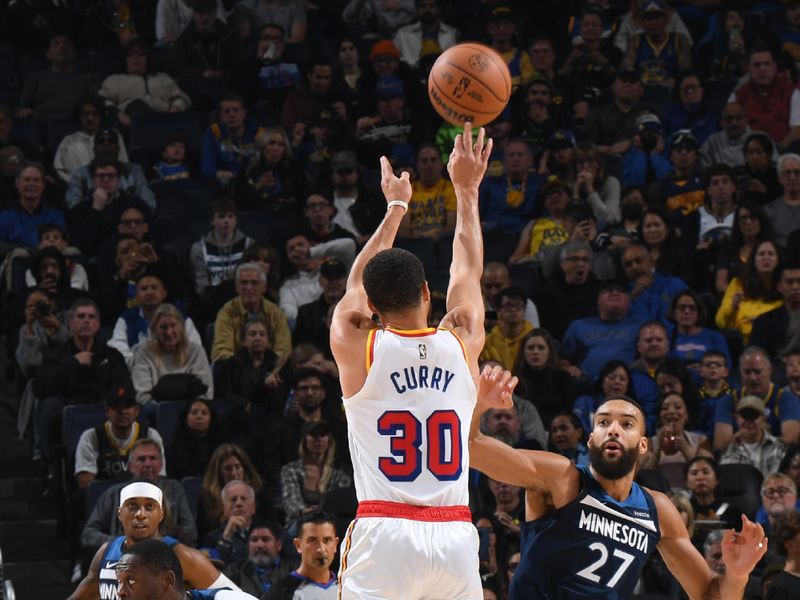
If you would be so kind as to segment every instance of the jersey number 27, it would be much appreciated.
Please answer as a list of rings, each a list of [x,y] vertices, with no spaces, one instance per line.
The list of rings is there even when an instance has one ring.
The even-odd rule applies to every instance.
[[[420,448],[423,441],[423,425],[411,412],[403,410],[384,412],[378,420],[377,429],[381,435],[390,436],[390,452],[392,456],[383,456],[378,459],[379,470],[391,481],[398,482],[414,481],[421,474],[423,466],[423,457]],[[426,420],[424,429],[427,451],[425,459],[425,467],[440,481],[453,481],[460,477],[462,470],[461,424],[457,413],[452,410],[436,410]]]

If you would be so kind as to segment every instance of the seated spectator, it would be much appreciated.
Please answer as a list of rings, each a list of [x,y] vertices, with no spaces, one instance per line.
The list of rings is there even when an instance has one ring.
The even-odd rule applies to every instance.
[[[152,439],[160,448],[163,456],[163,439],[156,429],[138,421],[139,407],[132,389],[120,388],[111,390],[105,401],[106,420],[97,427],[85,430],[80,436],[75,453],[75,478],[79,488],[87,488],[93,480],[124,480],[128,478],[128,463],[129,453],[136,442],[141,439]],[[163,461],[158,476],[166,477]]]
[[[156,19],[155,23],[156,33],[156,39],[159,46],[169,47],[173,45],[184,29],[190,25],[192,21],[193,7],[183,1],[165,0],[159,0],[156,6]],[[218,2],[216,14],[224,22],[226,12],[221,2]],[[193,1],[192,5],[198,4]]]
[[[54,301],[48,291],[41,288],[33,287],[28,290],[24,305],[25,315],[25,323],[19,330],[18,342],[15,353],[17,364],[25,378],[31,378],[42,363],[43,356],[48,350],[66,343],[70,337],[70,333],[65,324],[63,311],[58,310]]]
[[[667,317],[672,300],[677,293],[689,287],[684,281],[679,278],[657,272],[655,268],[655,263],[646,247],[638,244],[631,244],[622,250],[620,255],[624,271],[628,281],[628,287],[631,299],[630,308],[631,316],[644,320],[657,320],[665,324],[669,323]]]
[[[744,110],[749,126],[756,130],[765,132],[781,149],[785,149],[794,141],[800,137],[800,114],[793,108],[800,98],[800,91],[796,90],[791,80],[778,71],[774,50],[759,45],[750,52],[748,63],[749,81],[738,87],[732,95],[730,101],[736,100]]]
[[[764,207],[766,213],[772,225],[775,235],[775,242],[785,247],[790,233],[800,228],[800,155],[789,153],[781,156],[777,163],[778,177],[783,189],[783,196],[772,201]],[[800,123],[797,128],[800,132]]]
[[[197,520],[201,531],[209,531],[217,528],[222,524],[224,508],[221,496],[222,489],[229,483],[233,481],[243,481],[259,494],[262,490],[262,479],[245,450],[236,444],[226,443],[217,447],[211,456],[204,473],[200,493],[200,500]]]
[[[711,69],[710,76],[715,79],[738,80],[747,72],[747,58],[748,49],[752,43],[753,33],[751,28],[747,27],[748,23],[747,19],[749,15],[744,5],[725,5],[720,14],[720,29],[711,41]]]
[[[673,88],[679,72],[690,70],[692,66],[692,43],[691,38],[681,33],[667,31],[668,19],[667,8],[663,0],[650,0],[641,3],[640,16],[644,32],[631,35],[628,40],[626,51],[621,63],[621,68],[632,69],[641,72],[644,85],[658,85]]]
[[[639,186],[627,186],[621,193],[621,203],[620,207],[621,221],[616,225],[607,226],[604,232],[610,238],[609,250],[622,248],[630,243],[641,243],[641,223],[646,202],[643,191]]]
[[[579,319],[571,323],[565,332],[560,349],[565,365],[573,376],[587,375],[592,380],[596,379],[602,367],[611,359],[618,358],[627,364],[632,363],[636,355],[636,341],[642,320],[629,315],[630,298],[624,286],[615,282],[609,282],[603,286],[598,297],[598,316]]]
[[[329,317],[336,305],[344,294],[348,272],[344,264],[336,259],[332,259],[323,263],[319,270],[319,283],[322,293],[314,300],[299,307],[296,320],[293,339],[295,344],[306,343],[314,344],[323,350],[324,355],[329,356],[330,352],[329,332],[330,324]]]
[[[721,248],[718,258],[715,286],[717,294],[724,294],[731,280],[741,275],[755,246],[773,238],[771,224],[764,211],[759,205],[748,199],[742,199],[734,214],[734,220],[730,240]]]
[[[564,211],[569,200],[569,186],[565,181],[557,179],[550,179],[542,186],[541,191],[546,215],[532,220],[525,226],[520,235],[517,247],[509,259],[509,263],[517,263],[535,260],[541,260],[542,254],[547,246],[559,246],[568,241],[568,233],[563,229]]]
[[[726,565],[723,559],[722,544],[724,536],[724,530],[720,529],[712,529],[702,542],[703,556],[708,566],[715,575],[724,576],[726,571]]]
[[[252,262],[261,265],[266,275],[268,284],[264,297],[276,303],[278,299],[278,293],[281,277],[281,258],[274,247],[270,244],[258,241],[254,241],[245,251],[242,256],[242,263]]]
[[[703,356],[710,351],[717,351],[723,355],[727,366],[732,362],[727,342],[719,332],[705,327],[705,323],[708,317],[708,312],[705,302],[693,291],[688,289],[674,295],[670,308],[669,317],[671,322],[675,324],[671,329],[670,339],[671,343],[671,355],[681,360],[686,367],[690,368],[697,374],[700,369]]]
[[[0,208],[5,209],[10,208],[18,198],[18,193],[16,189],[16,180],[22,166],[25,162],[25,156],[22,150],[18,146],[6,145],[0,146]],[[0,128],[2,124],[3,115],[2,110],[5,107],[0,106]]]
[[[505,60],[511,75],[512,91],[525,84],[533,77],[534,71],[528,53],[515,45],[515,34],[517,30],[517,24],[514,13],[509,6],[498,5],[492,9],[488,19],[486,30],[491,41],[491,46]]]
[[[165,451],[167,469],[174,479],[181,480],[186,477],[202,477],[208,464],[213,452],[219,444],[221,436],[219,418],[211,402],[200,398],[195,400],[187,402],[184,409],[180,412],[176,429]]]
[[[663,155],[665,145],[663,126],[658,116],[650,112],[641,111],[633,122],[632,134],[617,144],[622,147],[623,169],[622,186],[636,186],[640,188],[652,187],[657,189],[670,173],[671,165],[667,157]],[[687,161],[692,158],[688,155]]]
[[[306,421],[303,425],[299,450],[299,459],[283,466],[280,473],[282,504],[288,522],[292,522],[303,514],[318,510],[322,495],[329,490],[352,485],[352,481],[349,475],[334,465],[336,454],[336,443],[331,434],[331,429],[325,421]]]
[[[549,439],[548,450],[567,457],[576,465],[588,465],[590,461],[588,448],[584,440],[585,434],[576,415],[564,412],[553,417],[549,427]]]
[[[339,371],[335,362],[330,356],[323,353],[321,349],[309,343],[300,343],[293,348],[288,367],[293,375],[302,370],[309,370],[316,371],[321,378],[325,391],[325,397],[323,408],[327,419],[336,426],[344,423],[343,415],[339,409],[342,395],[339,380]],[[332,414],[338,416],[334,421],[330,419]],[[346,451],[347,447],[339,449]]]
[[[339,124],[335,120],[334,111],[345,106],[342,102],[337,100],[332,107],[323,106],[319,112],[310,116],[306,132],[306,128],[302,126],[295,126],[292,138],[293,151],[305,177],[309,180],[316,182],[328,165],[328,160],[335,149],[334,144],[347,142],[343,139],[339,139],[333,127]]]
[[[15,114],[17,118],[34,117],[42,123],[47,123],[50,118],[69,116],[77,102],[86,95],[95,91],[97,84],[88,73],[80,73],[75,70],[76,51],[71,36],[61,31],[52,35],[45,57],[49,63],[49,68],[32,72],[26,77],[18,99]]]
[[[743,148],[744,160],[744,167],[742,188],[747,192],[749,198],[754,200],[762,206],[780,197],[784,192],[779,180],[776,165],[776,159],[777,153],[774,145],[767,135],[762,133],[752,133],[746,137]]]
[[[481,219],[486,229],[499,228],[511,235],[518,236],[535,213],[538,193],[544,178],[532,171],[533,158],[528,144],[521,140],[508,140],[503,159],[505,175],[498,177],[486,177],[482,182],[480,191]]]
[[[783,299],[776,287],[780,265],[780,255],[776,246],[772,241],[764,240],[754,247],[740,276],[733,278],[727,288],[715,318],[716,324],[718,328],[736,330],[741,334],[743,342],[747,346],[753,325],[753,321],[759,316],[782,305]]]
[[[722,522],[725,527],[732,528],[740,527],[742,511],[736,506],[724,501],[717,497],[719,478],[719,464],[714,459],[707,456],[697,456],[687,461],[685,469],[686,475],[686,486],[691,495],[690,499],[695,516],[696,522],[702,520]],[[697,527],[695,541],[696,542],[704,536],[707,530]]]
[[[333,65],[325,59],[316,58],[309,61],[305,71],[305,77],[303,81],[288,92],[283,107],[281,117],[281,125],[287,133],[291,133],[292,137],[302,139],[313,123],[324,111],[328,111],[328,123],[333,137],[345,142],[348,138],[352,141],[353,131],[352,125],[348,120],[344,103],[338,97],[332,85],[333,79]]]
[[[747,117],[741,104],[733,100],[724,106],[721,115],[721,124],[722,130],[709,136],[706,141],[701,142],[700,153],[702,166],[707,167],[713,164],[726,164],[732,167],[738,167],[745,164],[745,141],[752,135],[761,134],[752,130],[747,123]]]
[[[253,415],[255,406],[265,407],[270,417],[278,418],[284,409],[283,399],[280,393],[280,379],[276,371],[277,356],[272,350],[266,322],[260,318],[255,318],[245,322],[240,335],[240,347],[233,356],[219,360],[215,365],[214,374],[216,397],[222,400],[239,403],[248,415]]]
[[[583,431],[592,430],[594,426],[594,418],[596,410],[607,398],[622,395],[633,398],[632,377],[628,364],[622,360],[612,359],[602,366],[594,382],[594,388],[591,394],[582,395],[576,399],[572,407],[572,412],[577,418]]]
[[[277,23],[286,34],[286,42],[293,44],[305,42],[307,29],[306,16],[306,8],[302,5],[284,5],[274,2],[261,3],[256,0],[246,0],[236,5],[230,17],[231,24],[237,27],[240,37],[245,38],[257,31],[266,23]]]
[[[704,101],[704,88],[699,75],[691,70],[678,75],[676,82],[677,102],[673,104],[665,116],[664,123],[667,135],[671,135],[676,131],[683,129],[689,129],[701,147],[701,160],[702,158],[702,148],[709,136],[719,131],[719,114],[714,110],[710,109]]]
[[[556,343],[546,329],[536,328],[526,333],[521,339],[518,345],[519,350],[515,359],[512,372],[520,379],[516,392],[519,396],[526,399],[534,405],[544,422],[549,422],[556,413],[562,412],[571,406],[574,396],[572,379],[566,371],[561,370]],[[510,297],[506,295],[500,302],[506,302]]]
[[[238,334],[247,320],[260,315],[268,325],[268,333],[278,360],[275,371],[277,373],[286,361],[291,350],[291,335],[286,316],[277,305],[264,298],[266,290],[266,276],[260,264],[254,263],[243,263],[237,267],[235,276],[237,297],[225,304],[218,312],[214,328],[214,341],[211,356],[212,362],[233,356],[240,346]]]
[[[666,328],[660,321],[648,321],[641,326],[638,333],[636,345],[638,357],[631,365],[631,373],[634,396],[644,409],[648,434],[652,436],[655,426],[658,402],[660,393],[656,377],[659,368],[667,358],[669,351],[669,343]]]
[[[349,94],[348,110],[353,109],[358,97],[365,92],[362,88],[364,81],[363,57],[358,46],[356,37],[345,34],[339,41],[337,59],[334,64],[334,87],[341,92]]]
[[[458,37],[458,29],[441,21],[440,16],[441,9],[438,0],[418,0],[416,4],[416,14],[417,20],[407,25],[400,27],[394,35],[393,42],[399,51],[401,60],[411,67],[417,67],[421,57],[430,54],[438,54],[455,45]]]
[[[233,290],[231,285],[236,267],[240,263],[244,250],[254,241],[238,229],[237,208],[232,199],[219,197],[212,202],[209,210],[211,231],[193,244],[190,251],[190,258],[192,265],[195,292],[200,299],[217,310],[229,299]]]
[[[89,164],[95,157],[94,152],[95,136],[101,128],[105,117],[105,108],[103,99],[93,94],[80,99],[75,108],[74,120],[80,124],[80,129],[76,132],[66,135],[59,144],[55,152],[53,166],[62,180],[68,183],[76,170]],[[115,158],[122,162],[128,162],[128,157],[122,137],[117,133],[118,154]]]
[[[252,157],[258,153],[258,146],[265,138],[266,130],[247,118],[247,113],[243,98],[234,94],[227,94],[220,100],[218,117],[204,133],[202,148],[202,176],[215,179],[223,186],[227,186],[246,166]]]
[[[668,210],[675,219],[684,218],[698,209],[703,203],[705,196],[705,186],[701,174],[697,140],[689,129],[675,131],[669,138],[669,158],[672,168],[667,175],[654,188],[651,200],[656,200]]]
[[[168,74],[156,70],[146,44],[139,38],[134,38],[125,45],[126,73],[109,75],[103,82],[98,93],[105,100],[109,110],[116,111],[119,122],[128,127],[132,116],[139,114],[173,112],[182,112],[190,108],[191,100]]]
[[[621,55],[618,49],[613,46],[609,37],[604,30],[605,20],[602,7],[595,4],[585,4],[576,20],[577,24],[576,28],[580,30],[579,35],[573,39],[570,53],[558,73],[569,81],[573,89],[591,86],[601,89],[607,88],[613,80],[613,76],[616,66],[620,63]]]
[[[603,166],[602,157],[596,147],[589,143],[581,143],[577,147],[571,173],[568,181],[572,188],[572,199],[587,203],[591,208],[597,221],[604,224],[615,223],[620,220],[620,184],[616,177],[607,174]]]
[[[450,233],[455,229],[456,209],[456,198],[452,183],[443,176],[444,166],[438,147],[432,143],[424,143],[417,149],[416,166],[417,177],[412,184],[412,194],[408,210],[401,223],[397,237],[414,238],[428,237],[434,239],[444,234]],[[429,3],[435,5],[435,0]]]
[[[778,520],[785,515],[800,510],[798,503],[797,489],[794,482],[784,474],[775,472],[766,476],[761,485],[761,491],[762,505],[756,514],[756,521],[764,528],[765,534],[770,535]]]
[[[696,456],[712,457],[710,442],[703,433],[686,430],[693,416],[683,397],[679,394],[671,393],[663,398],[658,409],[658,428],[655,434],[651,436],[647,454],[640,459],[640,468],[655,469],[662,473],[671,487],[685,488],[685,464]]]
[[[0,104],[0,150],[12,152],[8,154],[6,160],[12,156],[20,155],[20,164],[25,157],[29,160],[38,160],[41,156],[41,149],[36,146],[33,142],[20,135],[14,131],[14,116],[11,109],[4,104]]]
[[[96,304],[88,298],[77,299],[70,307],[68,325],[72,338],[65,343],[51,348],[44,353],[42,362],[33,380],[33,392],[38,401],[37,405],[35,429],[41,450],[46,455],[52,448],[54,426],[59,425],[64,406],[75,404],[94,404],[102,402],[111,391],[131,385],[129,376],[123,357],[116,351],[95,339],[100,326],[100,311]]]
[[[735,417],[738,430],[720,458],[720,464],[748,464],[758,469],[765,477],[771,473],[776,472],[787,450],[786,444],[781,440],[773,436],[766,428],[767,422],[765,414],[766,410],[762,399],[756,396],[743,396],[736,405]]]
[[[641,221],[639,235],[650,256],[655,272],[689,281],[693,279],[693,264],[687,255],[686,244],[682,244],[682,237],[677,228],[670,224],[666,211],[658,206],[652,206],[645,209]],[[626,248],[620,254],[625,254]],[[693,218],[690,214],[689,219]]]
[[[527,298],[523,290],[515,286],[510,286],[500,291],[495,298],[498,318],[497,323],[486,336],[485,346],[480,356],[480,360],[494,360],[499,362],[505,369],[512,370],[524,336],[533,329],[533,325],[524,319],[524,314]]]
[[[619,70],[611,86],[613,101],[607,105],[592,111],[587,121],[587,127],[588,139],[598,146],[600,152],[606,154],[624,154],[631,145],[631,138],[635,132],[635,121],[643,110],[640,100],[644,90],[639,72],[625,68]]]
[[[136,401],[148,411],[155,412],[155,402],[163,400],[192,400],[196,398],[213,398],[213,380],[204,349],[201,345],[189,341],[185,331],[183,315],[171,304],[162,304],[153,312],[150,323],[150,339],[145,343],[138,346],[134,352],[131,375],[136,394]],[[188,375],[192,375],[190,382]]]
[[[41,288],[48,292],[55,303],[55,310],[65,312],[74,301],[87,295],[83,290],[73,287],[68,264],[65,255],[55,247],[45,247],[36,251],[31,262],[30,272],[33,278],[33,286]]]
[[[512,130],[522,139],[528,143],[539,166],[537,171],[542,174],[550,173],[557,176],[566,177],[563,160],[572,155],[575,143],[574,135],[569,129],[572,124],[565,110],[553,102],[554,89],[551,82],[537,75],[521,88],[517,93],[524,101],[514,113],[508,106],[492,123],[492,128],[501,131],[506,142]],[[490,163],[501,159],[505,150],[504,143],[502,147],[493,148]],[[489,174],[493,176],[503,175],[490,167]]]
[[[150,324],[155,310],[167,300],[167,293],[160,276],[146,270],[136,281],[136,300],[137,306],[127,309],[120,315],[115,324],[111,339],[108,345],[120,352],[123,356],[129,369],[132,367],[134,352],[137,347],[150,339]],[[187,316],[184,321],[184,327],[188,341],[198,345],[202,346],[202,340],[191,318]]]
[[[243,481],[234,479],[225,484],[220,493],[223,507],[222,525],[208,533],[203,540],[201,545],[206,548],[212,548],[216,550],[224,566],[247,559],[248,554],[249,532],[257,507],[255,490],[250,485]]]
[[[179,481],[162,476],[163,466],[163,458],[160,443],[146,437],[135,441],[129,452],[128,469],[130,480],[150,483],[162,489],[166,511],[170,518],[160,526],[160,533],[174,538],[188,545],[194,545],[197,540],[197,531],[192,513],[182,485]],[[81,543],[84,548],[92,551],[122,535],[126,535],[125,525],[118,520],[118,508],[120,504],[120,491],[131,482],[127,481],[115,485],[104,492],[97,502],[88,519],[81,536]]]
[[[69,245],[68,235],[64,229],[55,224],[44,224],[38,228],[39,242],[37,246],[37,252],[51,246],[61,252],[65,259],[67,271],[70,277],[70,288],[85,291],[89,289],[89,277],[83,266],[71,257],[79,254],[78,249]],[[25,271],[25,282],[28,287],[36,285],[36,281],[30,268]],[[13,256],[25,255],[30,253],[20,249],[14,251]],[[11,288],[11,269],[8,269],[8,287]]]
[[[694,376],[680,360],[668,355],[658,366],[655,371],[655,379],[659,394],[661,399],[669,394],[678,394],[682,396],[688,409],[691,423],[694,429],[702,433],[711,441],[713,434],[713,418],[716,407],[701,403],[697,389]]]
[[[724,353],[716,350],[708,350],[701,357],[699,372],[701,383],[697,393],[701,404],[702,425],[706,434],[714,439],[714,450],[718,452],[716,432],[716,422],[717,407],[722,401],[732,406],[732,398],[733,390],[727,380],[729,373],[729,367],[732,363],[727,359]]]
[[[732,393],[730,399],[722,399],[718,402],[715,417],[714,449],[723,450],[734,437],[735,408],[740,399],[746,396],[755,396],[760,398],[766,411],[768,429],[773,436],[779,437],[788,444],[796,443],[800,434],[800,401],[790,395],[779,393],[779,388],[771,382],[773,368],[769,357],[763,349],[751,345],[743,351],[739,360],[739,365],[742,387]]]
[[[779,469],[779,471],[789,477],[797,484],[800,479],[800,445],[796,444],[789,447]]]
[[[333,188],[333,204],[337,211],[332,221],[355,235],[359,246],[363,245],[381,221],[385,210],[377,201],[378,199],[375,193],[365,187],[359,171],[359,166],[356,154],[348,150],[343,150],[335,153],[331,156],[330,165],[331,173],[330,177]]]
[[[247,559],[229,564],[224,571],[227,577],[244,592],[252,595],[258,598],[292,570],[290,563],[282,554],[282,531],[277,525],[254,519],[248,532],[248,554]]]
[[[800,530],[800,513],[795,510],[782,515],[776,520],[772,535],[779,553],[787,559],[783,570],[773,577],[764,598],[768,600],[792,599],[797,598],[797,566],[800,560],[800,548],[797,541]],[[790,4],[789,12],[796,12],[794,4]]]
[[[558,129],[546,137],[539,160],[539,165],[536,170],[538,174],[554,176],[565,180],[569,175],[571,166],[575,158],[576,145],[575,136],[571,131],[564,129]],[[499,166],[496,173],[488,171],[490,175],[502,175],[506,172],[502,160],[505,155],[505,146],[501,149],[494,145],[492,155],[498,157]],[[534,102],[535,98],[530,98],[529,105],[531,112],[538,112],[540,103]],[[529,85],[532,90],[538,87],[544,87],[539,80],[534,79]],[[530,133],[523,127],[523,135],[526,135],[526,140],[531,138]],[[529,90],[526,100],[534,93]]]
[[[327,192],[317,190],[311,192],[303,203],[303,218],[300,228],[300,234],[305,237],[313,244],[320,244],[339,239],[354,239],[353,234],[332,221],[336,210]]]
[[[296,268],[297,272],[284,280],[279,293],[280,301],[280,306],[293,328],[296,320],[299,307],[317,299],[323,291],[319,281],[321,266],[329,259],[335,259],[347,267],[353,263],[355,252],[355,242],[350,238],[342,238],[312,245],[308,238],[302,235],[296,235],[288,240],[286,246],[287,256],[291,264]]]
[[[236,182],[237,202],[242,210],[276,211],[290,216],[295,213],[306,193],[306,179],[293,157],[291,146],[284,129],[278,126],[266,128],[263,136],[257,143],[260,151],[250,159],[249,163],[240,173]]]
[[[494,408],[487,411],[481,421],[481,431],[486,434],[516,448],[535,450],[542,450],[546,448],[547,442],[547,434],[540,416],[535,406],[528,401],[515,395],[513,399],[513,406],[507,409]],[[497,361],[487,361],[480,364],[484,367]]]
[[[772,359],[782,358],[786,361],[789,355],[793,355],[800,346],[796,327],[791,324],[800,312],[800,263],[796,259],[780,266],[778,270],[776,287],[783,299],[783,304],[777,308],[764,313],[755,318],[750,338],[750,343],[764,349]]]
[[[102,201],[107,204],[110,198],[98,198],[97,192],[100,188],[113,198],[114,192],[138,198],[152,210],[156,208],[156,200],[141,166],[130,162],[122,162],[117,158],[119,154],[119,133],[111,129],[103,128],[96,133],[94,139],[94,159],[87,165],[74,170],[69,181],[65,199],[68,208],[73,211],[80,205],[100,205]],[[101,170],[106,178],[103,182],[99,181],[96,172],[97,166],[103,166]],[[116,175],[110,176],[106,173],[108,165],[116,165]],[[101,206],[94,210],[102,210]]]
[[[16,185],[19,195],[19,200],[10,208],[0,212],[0,259],[15,247],[35,248],[40,243],[38,229],[44,225],[55,225],[64,229],[66,224],[63,212],[47,205],[43,199],[46,183],[46,173],[43,166],[39,163],[25,163],[16,177]]]
[[[498,295],[500,291],[511,286],[512,282],[509,270],[505,264],[498,262],[487,262],[484,267],[481,277],[481,288],[486,315],[484,326],[490,330],[497,322]],[[537,308],[529,297],[525,302],[524,319],[535,327],[539,327],[539,317]]]
[[[187,146],[182,137],[173,135],[166,140],[161,150],[160,158],[152,168],[151,175],[153,181],[174,181],[191,178],[192,174],[188,163]]]

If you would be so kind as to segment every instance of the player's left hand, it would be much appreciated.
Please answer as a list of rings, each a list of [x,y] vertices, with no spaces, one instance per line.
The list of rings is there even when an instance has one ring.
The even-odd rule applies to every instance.
[[[447,168],[454,186],[464,188],[477,188],[485,173],[492,150],[493,144],[491,137],[486,141],[484,128],[480,128],[475,145],[472,144],[472,124],[466,121],[463,133],[457,135],[454,144],[453,151],[450,155]]]
[[[480,376],[478,390],[478,402],[490,408],[507,409],[513,407],[513,391],[518,382],[518,378],[500,366],[491,367],[486,366]]]
[[[768,540],[761,525],[750,521],[746,516],[742,514],[742,529],[740,533],[733,530],[727,530],[723,538],[722,545],[723,562],[726,566],[726,573],[747,576],[766,552],[768,547]]]

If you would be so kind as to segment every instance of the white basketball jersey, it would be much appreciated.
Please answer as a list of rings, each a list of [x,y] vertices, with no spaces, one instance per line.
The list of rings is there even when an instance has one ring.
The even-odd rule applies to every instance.
[[[348,424],[350,449],[358,501],[377,500],[429,506],[468,505],[468,439],[471,419],[476,400],[476,388],[468,367],[465,348],[453,331],[442,329],[409,330],[373,329],[367,340],[366,357],[368,374],[361,390],[353,396],[343,400]]]

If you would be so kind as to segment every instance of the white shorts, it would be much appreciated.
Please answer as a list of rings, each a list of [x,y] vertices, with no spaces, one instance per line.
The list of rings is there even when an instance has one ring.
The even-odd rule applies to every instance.
[[[479,539],[467,507],[418,507],[388,502],[361,502],[357,517],[350,525],[342,543],[339,579],[339,599],[344,600],[483,600],[478,556]]]

